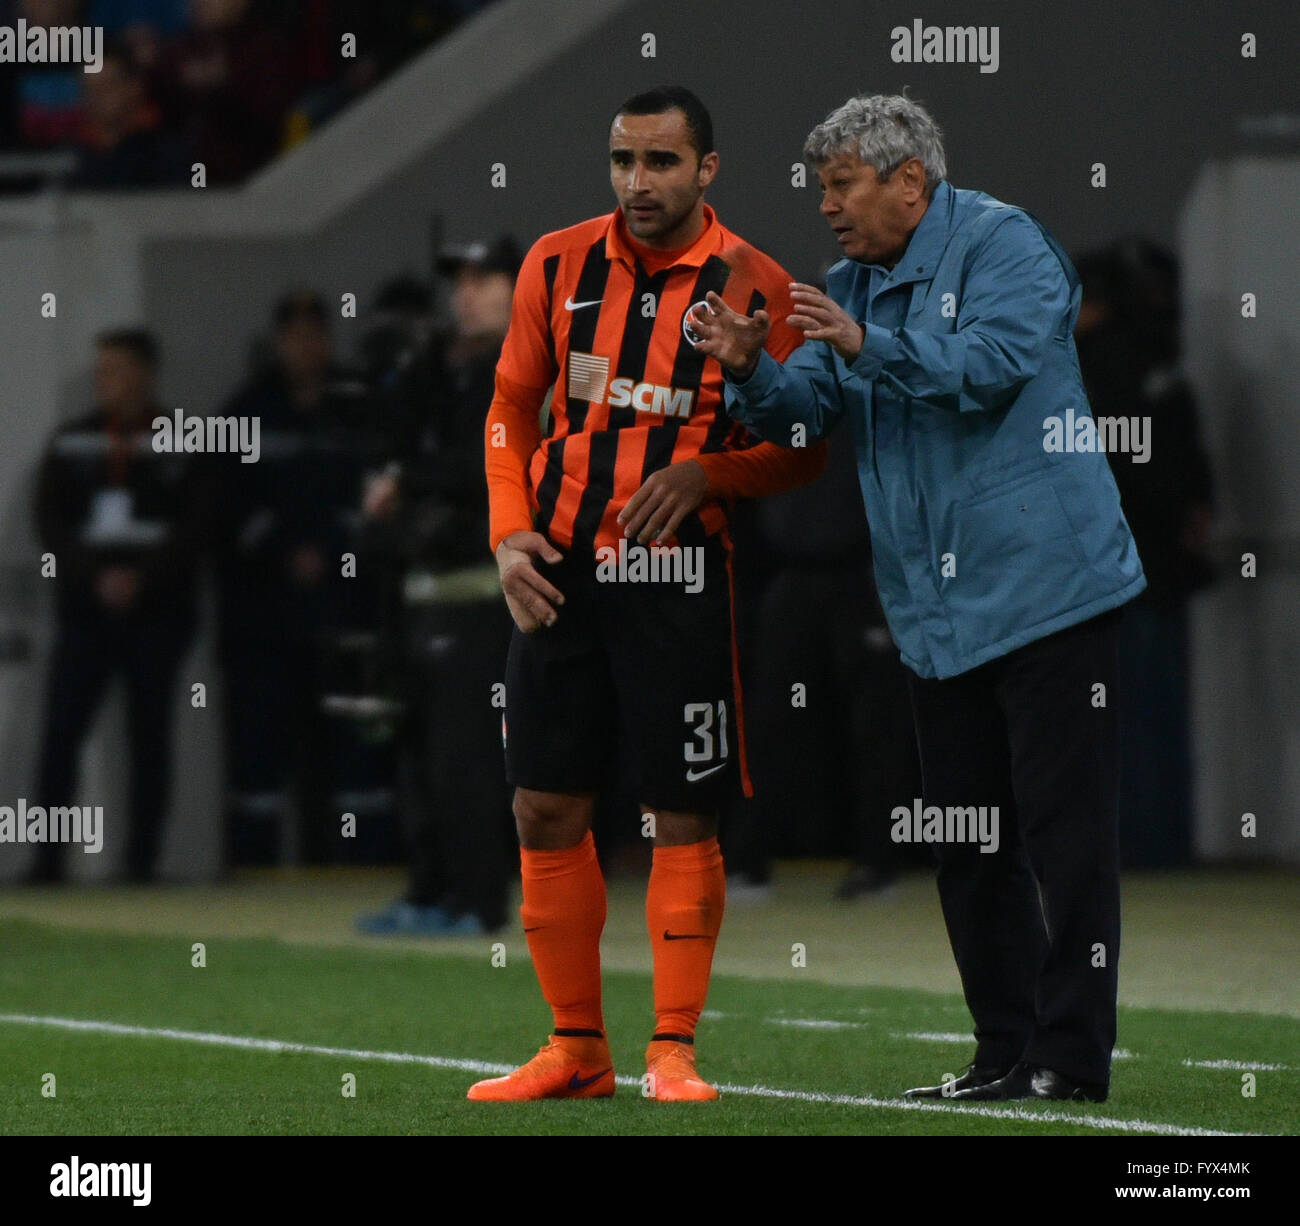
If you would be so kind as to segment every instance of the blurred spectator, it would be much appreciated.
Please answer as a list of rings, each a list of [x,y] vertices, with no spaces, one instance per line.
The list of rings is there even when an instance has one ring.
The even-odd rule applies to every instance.
[[[1189,863],[1192,845],[1187,613],[1189,598],[1213,579],[1208,547],[1213,510],[1213,483],[1192,391],[1176,365],[1180,356],[1178,270],[1172,254],[1140,239],[1129,239],[1078,261],[1084,295],[1074,337],[1094,417],[1139,417],[1149,419],[1149,460],[1140,463],[1127,453],[1108,456],[1148,580],[1146,592],[1125,607],[1121,630],[1121,674],[1129,678],[1119,698],[1121,745],[1120,794],[1121,854],[1127,867],[1169,867]]]
[[[76,166],[68,185],[77,188],[145,188],[182,185],[190,181],[191,159],[178,140],[161,130],[158,110],[146,96],[144,77],[123,43],[105,48],[101,72],[87,76],[86,95],[88,118]]]
[[[37,483],[36,518],[41,547],[55,556],[58,628],[49,676],[37,791],[44,806],[75,804],[80,751],[112,677],[125,677],[130,755],[130,819],[126,872],[131,881],[146,882],[154,875],[172,774],[172,710],[177,672],[195,627],[197,558],[207,539],[211,498],[206,464],[194,456],[152,450],[150,424],[161,411],[155,399],[156,343],[147,331],[121,330],[100,335],[94,373],[95,409],[57,432],[41,466]],[[34,881],[57,881],[62,873],[61,847],[44,843],[31,876]],[[117,826],[121,815],[108,811],[105,824]]]
[[[0,75],[0,146],[34,151],[55,150],[72,146],[81,132],[85,119],[85,86],[93,75],[85,73],[81,64],[38,64],[4,65]],[[73,26],[84,24],[84,11],[80,0],[19,0],[6,15],[4,24],[13,26],[18,19],[25,19],[29,27]]]
[[[285,112],[301,87],[301,59],[268,23],[251,0],[192,0],[193,29],[162,48],[154,85],[167,122],[186,140],[206,167],[208,184],[237,184],[270,158],[280,146]]]
[[[275,310],[271,360],[224,407],[221,415],[260,421],[261,457],[256,464],[228,466],[220,544],[220,647],[226,678],[232,852],[235,863],[275,861],[287,851],[275,841],[291,813],[297,814],[299,850],[307,859],[322,859],[324,810],[335,765],[329,758],[320,706],[322,642],[345,624],[354,580],[343,577],[341,559],[351,540],[350,524],[359,489],[359,465],[339,427],[350,410],[354,387],[334,359],[327,306],[317,294],[299,291],[283,296]]]
[[[418,407],[410,403],[412,389],[404,382],[415,363],[425,355],[435,326],[432,293],[426,284],[413,276],[405,274],[388,281],[377,294],[372,315],[374,321],[363,336],[360,344],[359,361],[368,384],[379,392],[386,415],[404,419],[397,429],[399,434],[410,427],[409,419]],[[390,426],[389,437],[397,437]]]
[[[133,62],[144,72],[150,71],[156,62],[163,40],[181,33],[188,28],[190,0],[89,0],[89,22],[102,28],[106,39],[120,42],[129,49]]]
[[[146,122],[137,117],[132,126],[167,134],[127,141],[114,166],[85,171],[75,186],[157,186],[185,182],[152,166],[157,157],[168,165],[173,147],[185,149],[187,162],[202,161],[210,184],[239,183],[280,151],[296,143],[483,5],[471,0],[257,0],[0,0],[0,24],[86,25],[100,26],[107,42],[122,48],[143,78]],[[96,132],[86,133],[87,94],[97,79],[77,65],[26,65],[0,73],[0,148],[45,153],[83,148],[83,162],[104,143],[102,116]],[[53,167],[13,173],[2,182],[6,190],[31,190],[64,171]],[[139,153],[140,144],[161,144],[161,153]],[[344,54],[344,36],[351,36],[353,54]]]
[[[845,900],[887,887],[910,856],[890,841],[891,809],[920,795],[920,769],[903,668],[876,596],[870,565],[870,538],[862,509],[853,439],[842,431],[830,439],[827,472],[814,484],[760,501],[757,507],[758,536],[748,552],[760,551],[773,569],[762,589],[747,655],[752,659],[744,692],[755,798],[740,804],[724,832],[729,896],[762,896],[770,880],[772,856],[848,850],[852,863],[836,894]]]
[[[380,530],[387,525],[391,552],[404,572],[398,655],[406,710],[401,757],[411,874],[405,896],[380,913],[359,919],[361,930],[380,934],[494,931],[505,924],[509,884],[516,865],[508,789],[500,758],[501,708],[492,701],[493,687],[501,681],[511,625],[488,548],[488,508],[484,469],[484,425],[494,388],[495,367],[509,322],[513,287],[522,255],[511,238],[445,251],[439,269],[452,280],[450,329],[436,331],[412,361],[394,360],[402,374],[397,386],[409,416],[390,468],[367,486],[364,511]]]
[[[411,56],[445,35],[463,17],[452,0],[319,0],[301,3],[296,25],[303,43],[305,90],[295,101],[288,123],[288,142],[294,144],[360,96]],[[340,53],[345,34],[355,37],[355,55],[343,58]]]

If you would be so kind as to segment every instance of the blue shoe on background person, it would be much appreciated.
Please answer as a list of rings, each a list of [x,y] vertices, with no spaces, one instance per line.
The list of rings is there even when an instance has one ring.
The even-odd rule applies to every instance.
[[[443,931],[450,935],[483,935],[487,930],[485,924],[475,912],[466,912],[459,915],[449,917],[449,924]]]
[[[418,905],[399,899],[380,912],[361,916],[356,922],[356,927],[360,932],[370,935],[441,935],[451,930],[453,918],[445,908],[437,905]]]

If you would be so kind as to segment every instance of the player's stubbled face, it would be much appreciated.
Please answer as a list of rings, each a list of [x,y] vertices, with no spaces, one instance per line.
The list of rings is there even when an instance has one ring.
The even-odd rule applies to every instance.
[[[843,255],[866,263],[879,263],[891,268],[905,252],[910,233],[903,195],[903,176],[896,171],[887,182],[879,184],[875,168],[862,162],[856,153],[844,153],[833,158],[817,170],[822,195],[820,210],[834,231]]]
[[[691,240],[694,219],[705,187],[712,179],[717,157],[711,153],[701,160],[694,149],[684,114],[675,109],[656,115],[616,115],[610,131],[610,179],[630,234],[647,245],[670,250]]]

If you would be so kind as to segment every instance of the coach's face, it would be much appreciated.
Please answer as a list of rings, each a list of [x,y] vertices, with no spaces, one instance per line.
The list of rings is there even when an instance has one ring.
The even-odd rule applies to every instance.
[[[822,193],[820,210],[827,219],[845,256],[866,263],[877,263],[891,268],[902,258],[911,235],[928,205],[924,195],[925,168],[919,158],[912,158],[897,167],[885,183],[878,182],[875,168],[863,162],[855,151],[838,154],[817,171]]]
[[[658,115],[616,115],[610,130],[611,183],[630,234],[648,246],[669,250],[688,244],[698,232],[703,218],[702,194],[717,172],[718,158],[714,151],[699,157],[691,141],[691,135],[683,111],[673,109]]]

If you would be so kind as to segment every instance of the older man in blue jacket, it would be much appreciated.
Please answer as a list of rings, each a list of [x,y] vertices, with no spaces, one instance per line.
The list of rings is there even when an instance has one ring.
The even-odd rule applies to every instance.
[[[851,98],[809,134],[804,157],[817,168],[825,215],[845,257],[829,271],[826,295],[807,285],[792,286],[793,315],[808,340],[781,365],[761,350],[771,320],[763,310],[740,316],[713,294],[689,322],[727,373],[729,411],[763,438],[793,446],[809,445],[847,417],[853,430],[880,598],[909,676],[924,778],[925,802],[895,809],[894,837],[935,843],[940,898],[978,1043],[974,1059],[961,1077],[907,1092],[912,1097],[1106,1099],[1114,1041],[1119,937],[1115,721],[1116,609],[1145,588],[1144,576],[1105,455],[1080,422],[1091,419],[1071,334],[1081,298],[1078,276],[1057,241],[1026,211],[948,184],[940,130],[922,107],[904,96]]]

